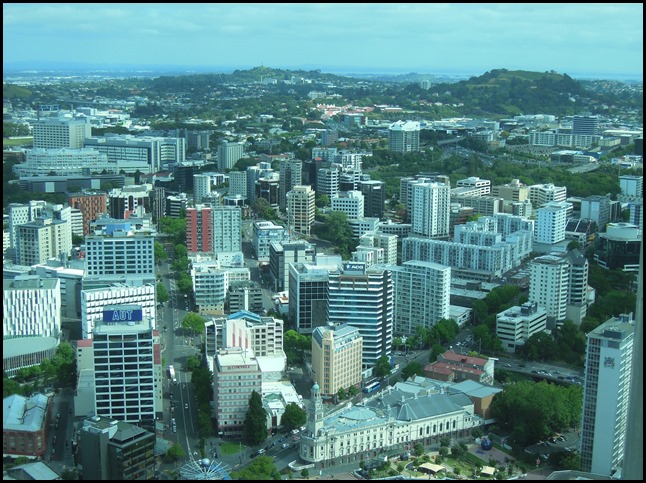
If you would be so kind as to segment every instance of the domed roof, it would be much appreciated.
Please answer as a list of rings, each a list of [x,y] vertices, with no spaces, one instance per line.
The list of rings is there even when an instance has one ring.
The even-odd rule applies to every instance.
[[[319,391],[320,389],[320,388],[316,381],[312,387],[312,391]]]
[[[210,464],[211,463],[209,459],[207,458],[205,458],[201,460],[201,465],[205,467],[208,467]]]

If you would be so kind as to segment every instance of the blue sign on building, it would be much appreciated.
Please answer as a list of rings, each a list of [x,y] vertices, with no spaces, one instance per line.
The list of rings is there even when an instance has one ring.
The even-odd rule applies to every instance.
[[[103,322],[127,322],[134,321],[132,322],[142,321],[143,315],[142,307],[138,305],[122,305],[118,306],[105,306],[103,312]]]

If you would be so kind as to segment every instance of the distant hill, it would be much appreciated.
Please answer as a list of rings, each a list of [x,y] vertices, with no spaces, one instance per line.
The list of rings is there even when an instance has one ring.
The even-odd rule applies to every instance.
[[[560,74],[553,72],[510,71],[505,69],[496,69],[476,77],[450,84],[439,84],[431,87],[430,92],[441,98],[458,100],[464,104],[466,108],[476,114],[512,115],[542,112],[564,115],[578,113],[591,95],[580,82],[573,79],[566,74]]]

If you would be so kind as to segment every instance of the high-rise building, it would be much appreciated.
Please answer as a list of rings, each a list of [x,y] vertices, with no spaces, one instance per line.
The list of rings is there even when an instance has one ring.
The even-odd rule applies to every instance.
[[[539,243],[553,245],[565,240],[565,230],[569,216],[567,212],[572,210],[572,204],[565,202],[550,202],[537,210],[537,221],[535,227],[535,234],[534,239],[535,243]]]
[[[87,414],[91,412],[99,416],[104,416],[141,425],[154,431],[155,420],[163,414],[162,401],[162,369],[159,333],[154,330],[152,318],[143,316],[141,305],[113,305],[104,307],[102,320],[96,320],[91,339],[78,340],[77,347],[78,384],[75,400],[75,409],[78,414]]]
[[[598,235],[594,256],[595,262],[603,268],[612,270],[617,269],[628,272],[637,272],[639,268],[639,262],[642,245],[643,230],[638,226],[627,223],[608,223],[606,227],[606,232]]]
[[[619,175],[619,181],[621,192],[620,197],[628,199],[633,199],[638,200],[643,198],[643,176],[629,175]]]
[[[233,196],[238,195],[242,196],[243,198],[247,198],[248,194],[247,173],[246,171],[229,171],[229,195]]]
[[[263,302],[263,290],[257,282],[253,281],[240,281],[231,283],[227,294],[228,304],[228,313],[233,314],[240,311],[245,311],[255,313],[262,313],[264,309]]]
[[[552,329],[566,320],[567,316],[568,293],[570,285],[570,271],[568,262],[565,258],[555,255],[545,255],[533,259],[530,263],[530,283],[528,299],[533,302],[537,302],[539,306],[545,308],[548,319],[548,328]]]
[[[98,218],[99,214],[107,214],[107,203],[105,193],[73,193],[69,195],[68,202],[71,207],[81,211],[83,218],[83,236],[89,234],[90,222]]]
[[[500,339],[503,349],[507,352],[514,353],[517,347],[524,345],[527,340],[533,335],[546,330],[547,324],[547,316],[546,311],[535,302],[527,302],[520,306],[513,306],[501,312],[496,315],[496,335]]]
[[[207,197],[211,194],[211,176],[208,174],[202,174],[198,173],[193,175],[193,194],[194,204],[200,204]]]
[[[346,323],[359,329],[360,334],[363,338],[363,367],[367,368],[375,364],[378,358],[382,356],[390,356],[393,332],[393,287],[391,270],[373,267],[366,268],[364,263],[344,263],[341,269],[330,273],[327,312],[328,321],[334,325]]]
[[[435,238],[440,237],[448,237],[449,233],[450,191],[450,186],[446,184],[433,182],[420,182],[412,185],[412,194],[409,209],[411,220],[411,229],[414,234]]]
[[[84,119],[47,118],[49,119],[40,119],[33,124],[33,148],[56,149],[64,148],[79,149],[83,148],[86,138],[91,137],[91,124]]]
[[[105,171],[111,173],[117,173],[116,163],[109,163],[106,155],[90,148],[74,149],[61,148],[59,149],[34,149],[27,151],[26,162],[12,166],[14,173],[19,177],[48,176],[53,172],[58,176],[88,176],[94,173],[101,173]]]
[[[317,327],[312,333],[312,378],[316,381],[321,381],[321,395],[335,396],[341,388],[346,390],[351,386],[356,386],[362,382],[362,339],[357,328],[347,324],[343,324],[335,327]]]
[[[61,305],[60,282],[55,278],[41,278],[37,275],[22,275],[13,279],[3,279],[3,339],[11,339],[25,337],[51,337],[60,341],[61,333]]]
[[[109,191],[107,197],[107,203],[109,207],[109,216],[115,219],[126,219],[132,216],[142,216],[143,214],[152,212],[153,198],[153,184],[143,184],[141,185],[132,185],[121,188],[116,188]]]
[[[275,241],[278,242],[288,241],[290,237],[288,228],[278,225],[277,225],[270,221],[258,221],[253,223],[253,236],[255,252],[258,261],[265,262],[269,262],[270,250],[270,243]]]
[[[311,227],[315,219],[315,193],[311,186],[298,185],[293,187],[287,194],[287,225],[289,230],[298,233],[309,236]]]
[[[414,335],[418,324],[429,329],[440,320],[450,318],[450,290],[451,268],[446,266],[429,262],[417,261],[408,261],[399,266],[388,266],[392,273],[393,286],[394,290],[393,333],[400,335]]]
[[[282,212],[285,212],[287,205],[287,194],[297,186],[302,185],[302,161],[294,159],[285,159],[280,161],[279,170],[279,207]]]
[[[562,202],[566,201],[567,195],[567,189],[565,186],[561,187],[556,186],[553,184],[549,183],[547,184],[538,184],[529,186],[529,199],[532,205],[535,210],[550,202]]]
[[[321,144],[326,147],[335,145],[338,139],[338,131],[336,130],[328,130],[330,129],[322,131],[321,138]]]
[[[325,194],[330,200],[339,194],[339,186],[341,171],[336,167],[332,167],[330,168],[322,168],[318,169],[316,179],[316,193]]]
[[[213,253],[214,243],[213,235],[214,227],[214,223],[213,210],[210,204],[199,204],[194,207],[190,207],[186,209],[186,245],[188,253]]]
[[[286,363],[286,357],[283,348],[284,321],[273,317],[262,316],[246,311],[241,311],[228,316],[224,324],[222,338],[223,346],[227,348],[240,348],[252,350],[255,357],[276,356],[283,359],[283,363]]]
[[[495,197],[501,197],[507,201],[518,202],[523,202],[529,199],[530,188],[524,185],[517,179],[512,179],[510,183],[506,184],[493,186],[491,189],[491,195]]]
[[[240,142],[225,142],[218,146],[217,151],[218,169],[221,171],[233,169],[239,159],[241,159],[244,155],[244,143]]]
[[[482,179],[478,177],[468,177],[468,178],[457,181],[456,185],[459,189],[459,187],[463,187],[470,188],[474,191],[470,194],[473,196],[482,196],[490,194],[491,190],[491,181],[489,180]]]
[[[32,222],[17,226],[16,233],[16,260],[18,264],[28,266],[45,263],[48,259],[53,258],[67,260],[71,252],[72,246],[72,228],[71,219],[64,220],[48,218],[38,218]],[[67,212],[71,214],[71,209],[67,206]]]
[[[389,128],[388,144],[390,150],[400,153],[413,152],[419,151],[420,123],[416,121],[398,121],[391,124]]]
[[[241,228],[242,212],[239,207],[220,206],[218,207],[213,207],[213,251],[216,255],[225,252],[241,252],[242,239]]]
[[[79,434],[79,472],[84,480],[153,480],[155,475],[156,459],[154,452],[155,444],[155,433],[144,429],[136,425],[119,420],[105,417],[94,416],[85,420]]]
[[[587,334],[587,340],[584,383],[580,447],[581,467],[583,471],[606,476],[611,476],[621,464],[624,452],[633,351],[635,325],[631,315],[623,314],[616,318],[612,318]]]
[[[364,196],[364,212],[363,216],[370,217],[375,217],[382,219],[384,215],[386,190],[385,186],[385,182],[374,180],[361,180],[361,178],[357,184],[357,188]]]
[[[610,206],[610,200],[608,197],[599,195],[592,195],[581,200],[581,210],[580,219],[589,219],[595,221],[600,231],[603,231],[607,223],[611,221]]]
[[[599,116],[583,115],[577,115],[573,117],[572,130],[572,134],[577,135],[588,135],[592,136],[598,134],[599,128]]]

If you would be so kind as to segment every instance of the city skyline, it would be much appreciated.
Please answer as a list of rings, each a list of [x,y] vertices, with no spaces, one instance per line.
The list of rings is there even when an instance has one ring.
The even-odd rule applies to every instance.
[[[3,4],[3,67],[39,68],[43,65],[75,65],[148,67],[157,66],[194,68],[200,70],[246,69],[261,65],[279,68],[313,68],[336,73],[479,73],[500,68],[513,70],[554,71],[576,77],[598,76],[615,79],[643,79],[643,4],[637,4],[392,4],[127,4]]]

